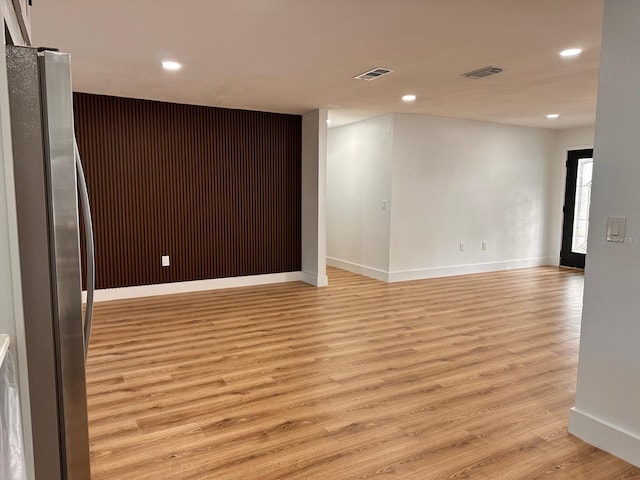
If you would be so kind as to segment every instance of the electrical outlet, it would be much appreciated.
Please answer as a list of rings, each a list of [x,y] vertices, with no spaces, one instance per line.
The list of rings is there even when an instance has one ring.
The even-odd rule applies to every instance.
[[[161,258],[162,266],[165,267],[169,267],[170,265],[170,256],[168,255],[163,255]]]

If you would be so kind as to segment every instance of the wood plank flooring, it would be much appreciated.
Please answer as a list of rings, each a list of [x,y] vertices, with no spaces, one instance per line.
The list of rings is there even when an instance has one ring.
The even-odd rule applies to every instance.
[[[640,479],[640,470],[567,434],[568,412],[574,401],[583,279],[581,273],[553,268],[541,268],[390,284],[330,268],[330,287],[320,289],[296,283],[98,303],[87,371],[93,480],[233,480],[317,479],[338,480],[381,478],[428,480],[457,478],[496,479]]]

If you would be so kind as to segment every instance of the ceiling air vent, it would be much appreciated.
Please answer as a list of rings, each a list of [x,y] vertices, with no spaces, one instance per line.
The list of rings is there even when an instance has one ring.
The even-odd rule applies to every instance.
[[[486,77],[492,75],[500,73],[504,70],[498,67],[489,66],[483,68],[462,74],[466,78],[478,79]]]
[[[379,67],[376,68],[358,75],[353,78],[360,79],[368,81],[374,80],[380,77],[392,72],[393,70],[388,69]]]

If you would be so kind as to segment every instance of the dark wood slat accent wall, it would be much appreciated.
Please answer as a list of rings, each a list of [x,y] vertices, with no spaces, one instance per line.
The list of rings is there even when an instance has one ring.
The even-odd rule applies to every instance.
[[[74,93],[76,135],[84,163],[95,227],[97,289],[281,272],[298,271],[301,265],[301,211],[300,207],[301,161],[301,116],[186,105],[80,93]],[[161,267],[161,255],[170,255],[171,267]]]

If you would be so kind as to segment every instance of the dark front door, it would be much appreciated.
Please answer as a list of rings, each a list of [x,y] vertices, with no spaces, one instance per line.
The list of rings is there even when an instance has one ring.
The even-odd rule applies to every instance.
[[[569,151],[566,166],[567,170],[564,209],[564,217],[560,265],[578,268],[584,268],[587,250],[587,236],[589,220],[589,212],[593,165],[593,149]]]

